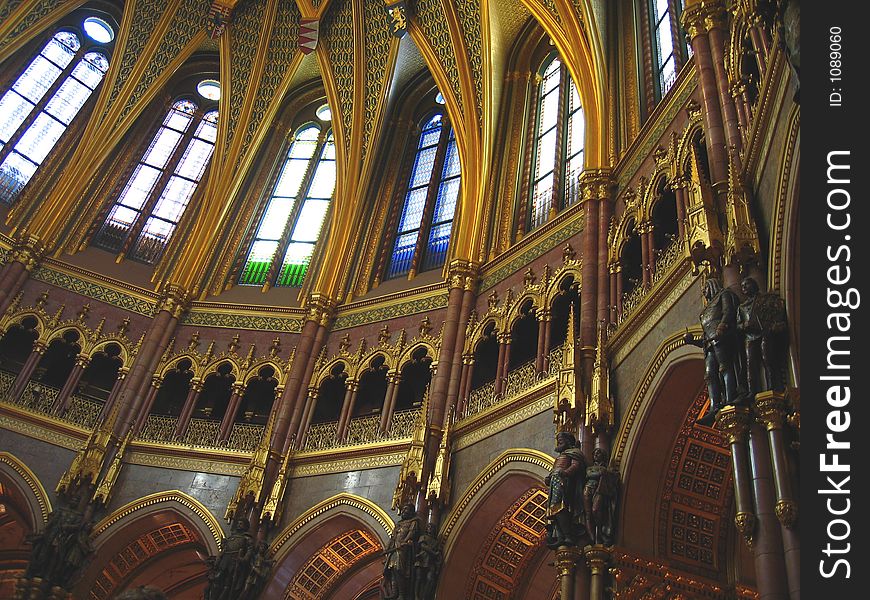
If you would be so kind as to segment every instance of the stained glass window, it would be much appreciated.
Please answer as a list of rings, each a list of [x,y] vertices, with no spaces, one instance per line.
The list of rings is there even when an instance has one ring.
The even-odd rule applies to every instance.
[[[50,39],[23,72],[0,98],[0,201],[10,204],[14,202],[104,77],[109,65],[107,55],[92,42],[84,47],[79,36],[70,31],[60,30]],[[100,39],[90,38],[94,41],[111,42],[112,37],[105,33]]]
[[[659,98],[666,94],[675,81],[679,69],[682,65],[682,59],[691,55],[690,50],[686,42],[685,37],[679,27],[673,27],[673,23],[678,23],[683,6],[683,0],[650,0],[650,14],[651,22],[656,90]]]
[[[278,175],[240,276],[240,284],[263,285],[268,282],[281,286],[301,286],[328,212],[334,191],[336,178],[335,147],[332,131],[324,132],[315,124],[301,126],[294,137]],[[279,254],[282,258],[280,263],[275,262]]]
[[[578,88],[558,57],[553,57],[544,67],[539,84],[534,143],[527,230],[531,230],[545,223],[553,211],[571,206],[579,200],[578,178],[583,169],[585,125]]]
[[[460,167],[454,132],[439,112],[426,120],[422,126],[410,174],[407,191],[398,224],[390,262],[386,276],[390,278],[407,274],[413,270],[427,270],[440,266],[445,260],[450,237],[453,216],[458,196],[460,180]],[[420,237],[427,242],[417,257]]]
[[[212,110],[204,113],[193,101],[182,99],[173,104],[140,160],[120,192],[95,240],[95,245],[111,251],[122,252],[137,260],[152,264],[159,259],[195,191],[210,160],[217,134],[218,111]]]

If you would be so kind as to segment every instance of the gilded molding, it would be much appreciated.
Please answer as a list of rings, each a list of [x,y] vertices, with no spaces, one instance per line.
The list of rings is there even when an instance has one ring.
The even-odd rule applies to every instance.
[[[329,459],[336,456],[336,452],[332,451],[320,457],[326,460],[314,462],[301,462],[307,458],[305,453],[297,453],[294,458],[289,477],[292,479],[319,475],[385,467],[389,467],[401,465],[406,455],[405,451],[371,454],[347,458]],[[392,443],[390,449],[396,446]],[[345,453],[348,449],[342,449]]]
[[[780,392],[770,391],[765,391],[757,394],[754,400],[754,407],[756,415],[756,421],[770,431],[781,429],[784,427],[786,418],[786,407],[784,394]]]
[[[102,520],[94,527],[91,537],[96,538],[107,530],[113,525],[131,515],[135,512],[165,502],[176,502],[186,507],[200,517],[212,536],[218,549],[222,547],[223,537],[222,530],[218,520],[212,514],[207,507],[193,497],[178,490],[171,490],[151,494],[130,503],[118,509]]]
[[[500,470],[510,463],[519,462],[528,463],[537,467],[544,472],[549,472],[553,465],[553,458],[541,451],[527,448],[517,448],[505,451],[499,456],[482,472],[475,479],[464,492],[462,497],[454,506],[445,520],[439,536],[442,539],[449,540],[451,533],[458,523],[463,513],[486,483],[492,479]]]
[[[39,479],[29,467],[15,456],[8,452],[0,452],[0,463],[6,464],[20,476],[31,490],[39,505],[43,525],[48,522],[49,515],[52,511],[50,499]]]
[[[388,536],[392,534],[394,524],[388,513],[372,502],[362,497],[346,493],[342,493],[325,500],[310,509],[290,524],[276,537],[270,548],[270,555],[275,556],[292,537],[297,532],[304,526],[328,511],[341,506],[349,506],[357,509],[373,517],[380,525]]]
[[[796,501],[789,499],[781,499],[776,502],[775,509],[776,516],[784,527],[791,528],[796,524],[798,517],[798,507]]]
[[[303,326],[303,321],[300,317],[284,316],[270,316],[240,313],[208,312],[194,309],[187,312],[180,322],[185,325],[259,331],[269,331],[291,333],[300,333]]]
[[[551,391],[525,404],[518,402],[513,402],[510,407],[498,405],[487,411],[475,415],[465,422],[458,423],[453,442],[453,451],[457,452],[482,440],[497,434],[505,429],[551,409],[555,400],[555,392]],[[489,422],[486,420],[506,409],[511,411]],[[552,381],[547,385],[553,385]]]
[[[35,280],[79,294],[115,307],[148,317],[154,316],[156,309],[156,303],[141,296],[135,295],[121,289],[85,280],[68,273],[46,266],[42,266],[35,269],[32,276]]]
[[[127,463],[139,465],[195,472],[208,473],[241,477],[247,467],[247,463],[233,463],[216,460],[212,458],[196,458],[189,455],[197,452],[192,449],[186,449],[186,456],[151,453],[140,450],[130,451],[125,458]],[[239,458],[247,458],[250,454],[237,453]]]
[[[733,445],[747,441],[751,421],[751,417],[748,408],[736,406],[727,406],[720,410],[716,417],[715,426],[725,437],[729,445]]]
[[[22,418],[16,418],[16,413],[9,406],[4,404],[0,413],[0,429],[4,429],[63,448],[74,451],[79,450],[87,436],[87,432],[83,429],[79,431],[75,428],[59,423],[47,423],[56,426],[51,427]],[[50,417],[44,417],[47,421]]]

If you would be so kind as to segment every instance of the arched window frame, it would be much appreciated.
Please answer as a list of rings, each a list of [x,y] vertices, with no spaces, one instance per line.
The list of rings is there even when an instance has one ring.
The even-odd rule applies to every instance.
[[[528,202],[524,218],[526,231],[531,231],[543,224],[558,212],[577,203],[579,196],[578,178],[583,169],[584,155],[585,119],[578,89],[566,66],[562,62],[557,53],[553,52],[544,59],[537,73],[535,93],[534,111],[531,117],[533,128],[530,175],[528,189]],[[547,102],[555,102],[555,117],[551,123],[544,121],[548,107]],[[542,170],[542,165],[550,165],[541,161],[552,154],[552,169]],[[549,77],[558,76],[558,84],[548,88]],[[544,138],[551,135],[555,139],[545,145]],[[551,183],[548,187],[544,182],[551,177]],[[558,69],[551,71],[554,64],[559,64]]]
[[[452,231],[453,218],[461,187],[461,169],[454,131],[445,111],[439,107],[426,112],[415,130],[414,150],[409,159],[408,176],[403,182],[402,200],[395,230],[392,235],[385,279],[407,276],[411,279],[416,273],[441,267],[445,261]],[[420,191],[424,197],[418,224],[409,226],[408,219],[412,196]],[[427,181],[419,180],[417,169],[423,153],[435,149]],[[432,124],[435,119],[441,119],[437,140],[425,137],[433,129]]]
[[[650,45],[652,49],[652,77],[655,100],[659,101],[671,88],[683,66],[691,55],[692,51],[680,22],[681,15],[684,8],[685,0],[640,0],[645,3],[649,18],[647,31],[650,37]]]
[[[43,39],[6,85],[0,87],[0,160],[0,204],[13,205],[45,161],[81,114],[89,111],[84,108],[96,98],[95,92],[103,82],[114,46],[114,38],[106,43],[97,42],[85,33],[82,25],[87,17],[97,17],[110,26],[117,35],[118,27],[115,19],[98,12],[84,10],[75,12]],[[27,75],[39,71],[40,64],[56,72],[53,78],[49,75],[31,88],[31,94],[26,93]],[[16,116],[23,117],[17,124],[9,116],[16,102],[21,106],[30,105],[30,109]],[[71,34],[76,38],[78,48],[74,49],[57,39],[62,33]],[[32,169],[23,182],[12,171],[23,174],[19,167],[26,165]],[[73,95],[76,87],[87,91],[77,99]],[[68,63],[62,64],[64,51],[69,57]],[[78,108],[69,104],[78,99]],[[91,73],[87,73],[88,65],[92,67]]]
[[[272,286],[285,287],[298,287],[302,285],[313,253],[329,214],[335,189],[335,144],[331,125],[310,119],[300,124],[289,138],[280,155],[282,159],[277,165],[268,187],[268,196],[261,216],[252,236],[238,279],[239,285],[258,285],[267,289]],[[279,188],[292,161],[306,160],[295,195],[291,196],[280,195]],[[292,157],[303,133],[316,128],[317,133],[310,156],[303,159]],[[324,195],[312,196],[320,168],[326,168],[324,182],[329,187],[329,163],[332,163],[331,191],[328,197]],[[268,225],[274,219],[283,219],[284,224],[279,234],[275,236],[276,228],[269,235],[267,231]],[[256,255],[257,248],[265,250],[269,244],[273,247],[271,257],[266,256],[267,252]],[[290,208],[281,212],[280,201],[290,201]],[[309,229],[317,233],[303,238],[303,234],[312,224],[317,225]],[[319,214],[314,211],[317,203],[326,205]]]
[[[92,243],[96,247],[118,253],[120,258],[127,258],[148,264],[155,264],[162,256],[208,169],[217,137],[218,102],[188,93],[178,97],[168,104],[153,134],[142,136],[147,141],[137,154],[138,158],[128,177],[123,178],[110,196],[112,200]],[[147,181],[147,176],[137,181],[138,174],[147,170],[157,171],[139,204],[127,198],[129,193],[135,193],[135,185],[140,181]],[[165,136],[178,136],[171,148],[159,148],[159,142]],[[183,191],[184,186],[188,187],[187,197],[180,201],[171,197],[172,192]],[[192,110],[186,112],[179,109],[186,103],[193,106]],[[199,151],[199,156],[189,154],[195,146]],[[187,170],[189,163],[199,171],[191,172]],[[185,125],[177,124],[179,118],[188,120]],[[150,156],[161,150],[164,156]],[[126,213],[127,218],[115,217],[120,213]],[[203,151],[206,155],[202,161]]]

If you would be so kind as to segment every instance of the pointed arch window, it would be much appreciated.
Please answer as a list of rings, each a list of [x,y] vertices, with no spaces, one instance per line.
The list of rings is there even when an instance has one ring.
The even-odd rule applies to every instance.
[[[183,99],[174,103],[112,206],[104,223],[95,237],[95,246],[118,253],[151,265],[158,260],[175,230],[209,163],[217,135],[218,110],[204,111],[191,100]]]
[[[98,36],[99,40],[87,36],[81,37],[72,31],[60,30],[54,34],[0,98],[0,201],[10,205],[15,202],[42,162],[51,151],[103,79],[109,65],[107,45],[113,40],[108,36]],[[110,33],[111,26],[100,20]]]
[[[455,209],[460,187],[460,165],[454,131],[441,113],[437,113],[427,119],[422,126],[394,242],[387,278],[395,277],[418,271],[433,269],[443,265],[447,254]]]
[[[650,24],[652,35],[654,79],[657,99],[665,95],[675,81],[680,68],[691,54],[691,49],[679,24],[681,15],[684,5],[684,0],[649,0]]]
[[[583,156],[585,125],[582,107],[578,90],[572,78],[557,56],[553,56],[544,66],[540,75],[536,116],[530,198],[526,229],[531,230],[543,224],[553,214],[576,203],[579,198],[578,179],[583,167]]]
[[[265,209],[240,276],[239,283],[245,285],[274,285],[290,287],[301,286],[330,206],[334,191],[336,178],[335,145],[331,129],[324,131],[317,125],[310,123],[300,127],[293,138]]]

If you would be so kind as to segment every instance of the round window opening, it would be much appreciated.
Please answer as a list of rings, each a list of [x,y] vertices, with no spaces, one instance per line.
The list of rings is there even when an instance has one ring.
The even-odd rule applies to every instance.
[[[440,91],[436,94],[435,98],[435,102],[441,105],[445,105],[445,100],[443,95]]]
[[[105,21],[96,17],[87,17],[83,23],[83,27],[86,34],[93,40],[103,44],[111,42],[114,38],[114,31],[110,25]]]
[[[216,101],[220,99],[220,85],[217,80],[202,80],[197,86],[198,93],[203,97],[207,99]]]
[[[324,104],[316,110],[316,114],[317,118],[323,121],[331,121],[331,111],[328,104]]]

